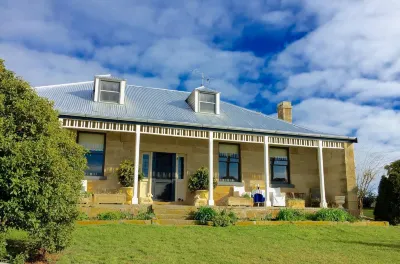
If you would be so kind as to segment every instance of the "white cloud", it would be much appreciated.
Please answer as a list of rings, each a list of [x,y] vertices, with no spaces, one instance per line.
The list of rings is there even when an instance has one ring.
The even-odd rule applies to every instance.
[[[269,25],[272,25],[277,27],[281,27],[286,26],[292,24],[294,19],[293,14],[289,11],[283,11],[277,10],[279,11],[275,11],[269,12],[267,13],[262,16],[261,20]]]
[[[375,156],[383,159],[383,163],[387,164],[392,161],[400,158],[400,139],[399,135],[400,116],[399,112],[391,109],[387,109],[377,106],[364,106],[349,102],[344,102],[333,99],[312,98],[303,101],[299,104],[293,106],[294,121],[298,124],[320,131],[336,134],[342,134],[353,135],[358,137],[359,143],[355,145],[357,169],[362,169],[362,161]],[[383,167],[380,173],[384,174]],[[378,178],[375,183],[377,188]]]
[[[93,80],[95,74],[105,74],[110,73],[114,75],[118,75],[118,73],[102,66],[98,62],[82,60],[69,56],[45,52],[34,51],[18,45],[0,44],[0,58],[5,59],[6,66],[14,71],[20,76],[22,72],[25,80],[29,81],[32,86],[38,86],[73,82],[88,81]],[[159,78],[146,78],[139,75],[131,74],[124,74],[123,77],[127,78],[129,83],[144,86],[167,87],[166,84],[173,83],[177,83],[178,79],[167,79],[163,80]]]
[[[358,101],[373,101],[379,98],[387,98],[398,94],[400,83],[400,46],[395,44],[400,42],[400,34],[395,25],[400,23],[400,1],[377,1],[342,1],[333,9],[329,5],[311,4],[307,2],[310,8],[320,16],[322,25],[302,39],[290,45],[270,64],[270,68],[287,79],[286,88],[280,95],[295,98],[305,98],[314,94],[325,96],[352,96]]]

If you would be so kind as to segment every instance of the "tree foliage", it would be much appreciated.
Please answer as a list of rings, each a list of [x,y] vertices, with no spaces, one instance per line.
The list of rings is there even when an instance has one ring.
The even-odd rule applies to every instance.
[[[388,221],[392,224],[396,225],[400,224],[400,160],[398,160],[385,167],[387,171],[387,176],[382,176],[379,187],[379,191],[375,208],[374,213],[376,220],[383,220]]]
[[[77,204],[86,165],[85,150],[78,144],[71,132],[61,128],[58,118],[58,113],[54,110],[51,102],[38,96],[33,88],[26,82],[4,67],[4,63],[0,59],[0,227],[1,231],[11,228],[26,230],[42,250],[53,252],[63,249],[69,241],[74,225],[74,221],[78,215]]]

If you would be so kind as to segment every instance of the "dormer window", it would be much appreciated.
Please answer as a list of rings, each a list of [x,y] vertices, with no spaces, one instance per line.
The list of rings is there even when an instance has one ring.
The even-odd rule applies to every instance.
[[[186,101],[196,113],[203,113],[220,114],[220,93],[214,90],[202,86],[193,90],[193,91],[190,95],[186,100]]]
[[[121,79],[113,77],[110,75],[95,75],[94,90],[94,101],[110,103],[124,104],[126,80]]]
[[[200,92],[199,95],[199,112],[206,113],[215,113],[216,105],[216,94],[212,94],[203,92]]]
[[[100,100],[98,101],[105,102],[119,103],[120,97],[120,87],[121,83],[119,82],[108,81],[104,80],[100,80]]]

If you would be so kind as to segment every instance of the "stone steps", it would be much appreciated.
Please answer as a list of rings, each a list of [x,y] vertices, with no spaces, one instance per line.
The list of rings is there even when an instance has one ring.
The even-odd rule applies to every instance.
[[[157,219],[164,219],[183,220],[192,219],[192,213],[198,209],[194,206],[176,205],[152,205],[152,209]]]

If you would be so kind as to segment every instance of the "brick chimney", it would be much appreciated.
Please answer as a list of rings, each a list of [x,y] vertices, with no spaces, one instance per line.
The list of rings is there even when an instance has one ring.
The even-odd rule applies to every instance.
[[[278,117],[279,119],[292,123],[292,107],[291,102],[286,101],[282,101],[284,102],[279,103],[277,107]]]

